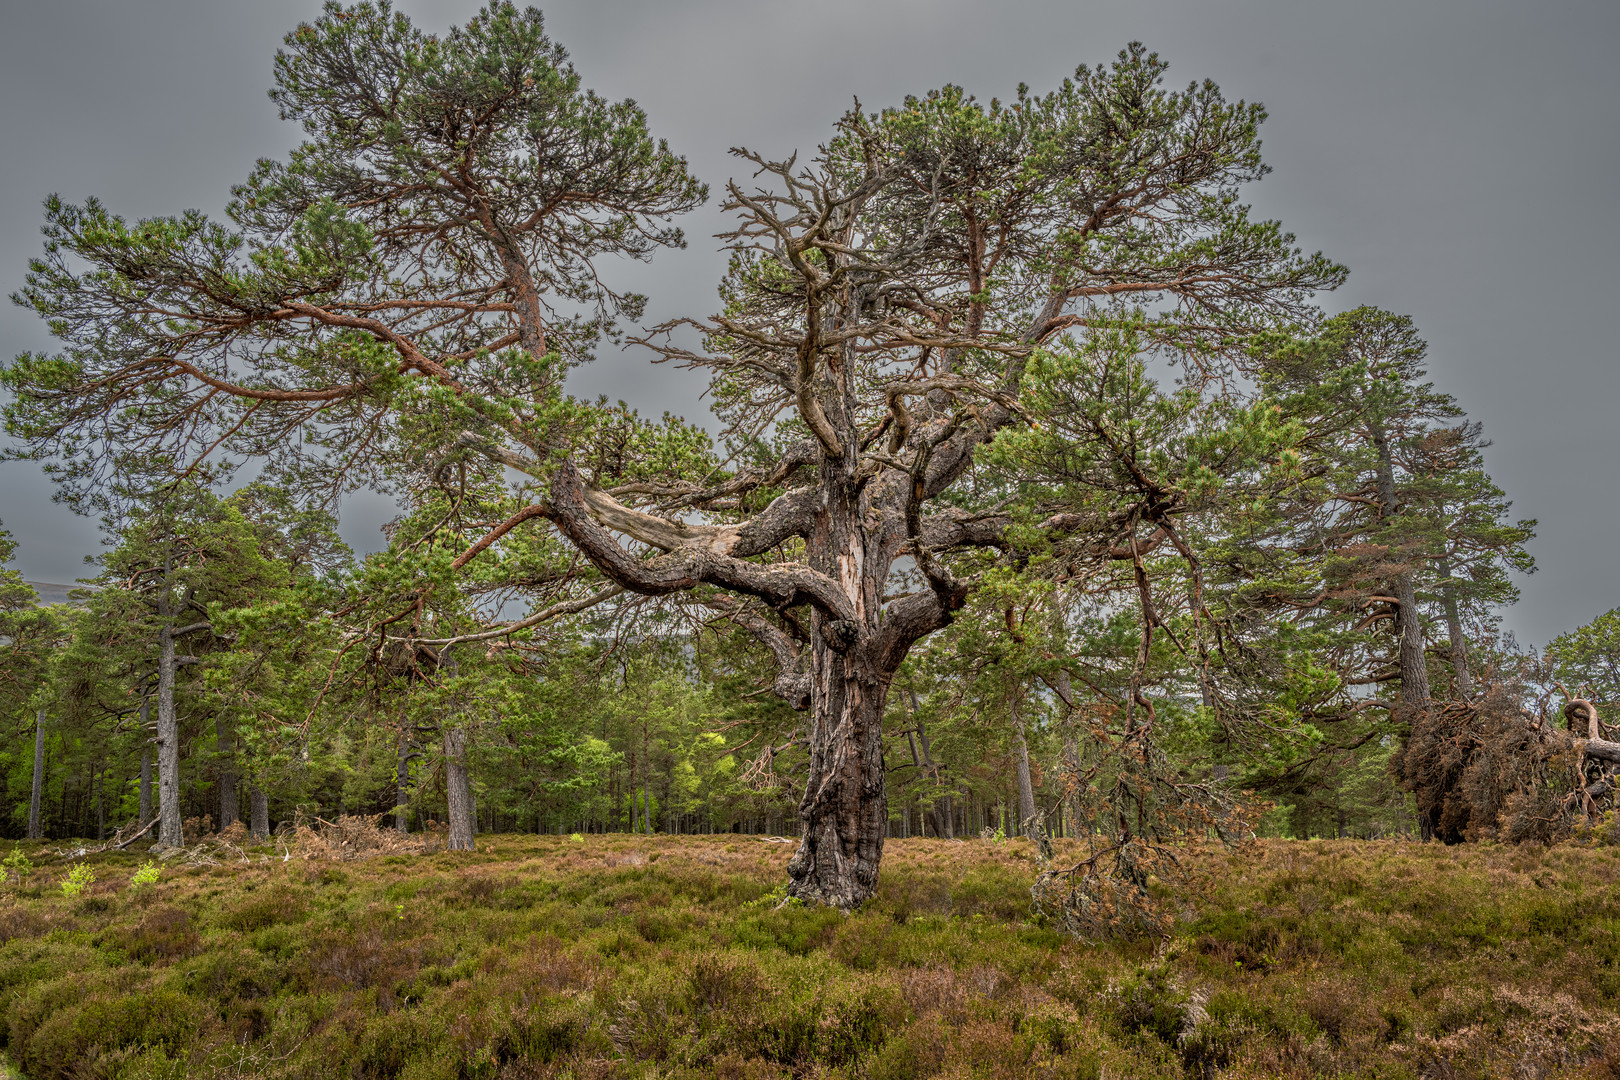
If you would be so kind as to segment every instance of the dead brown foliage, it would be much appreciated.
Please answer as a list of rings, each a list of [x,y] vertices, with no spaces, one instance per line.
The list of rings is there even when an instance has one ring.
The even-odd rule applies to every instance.
[[[430,830],[426,833],[404,834],[380,824],[387,814],[369,815],[343,815],[333,823],[317,817],[308,819],[300,812],[291,830],[289,848],[292,855],[308,860],[349,861],[389,855],[414,855],[431,853],[441,847],[439,831]]]
[[[1434,702],[1427,708],[1408,708],[1409,739],[1391,760],[1391,769],[1415,795],[1420,816],[1431,822],[1436,838],[1448,843],[1473,840],[1554,842],[1602,807],[1580,796],[1589,779],[1574,741],[1540,712],[1527,709],[1525,689],[1511,683],[1487,686],[1472,702]]]

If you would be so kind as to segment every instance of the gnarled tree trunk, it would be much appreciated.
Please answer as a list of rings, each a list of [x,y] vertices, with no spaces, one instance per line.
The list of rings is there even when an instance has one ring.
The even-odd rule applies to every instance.
[[[854,431],[846,424],[846,461],[821,461],[821,503],[812,512],[807,558],[811,568],[838,582],[851,607],[848,619],[833,619],[821,610],[812,614],[810,647],[809,772],[800,811],[801,845],[789,865],[790,893],[802,900],[852,909],[874,892],[888,823],[882,723],[888,689],[901,657],[875,656],[882,585],[893,556],[885,548],[883,507],[870,505],[871,491],[858,491],[852,482]]]
[[[799,813],[802,831],[800,847],[789,864],[790,892],[801,899],[849,909],[858,906],[875,891],[888,819],[881,724],[889,678],[863,657],[837,653],[818,641],[810,675],[826,689],[816,698],[809,719],[810,770],[806,791]]]

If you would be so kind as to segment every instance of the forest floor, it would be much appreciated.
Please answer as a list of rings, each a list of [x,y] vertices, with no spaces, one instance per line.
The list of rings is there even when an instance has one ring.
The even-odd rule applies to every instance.
[[[96,882],[77,899],[61,895],[69,861],[25,844],[36,869],[0,896],[0,1037],[24,1077],[262,1076],[267,1077],[851,1077],[1502,1076],[1620,1076],[1620,848],[1265,841],[1252,857],[1211,861],[1214,888],[1166,939],[1089,944],[1069,939],[1030,910],[1033,851],[1026,842],[889,840],[878,896],[856,915],[776,904],[792,847],[752,837],[483,837],[476,853],[167,867],[156,884],[132,886],[138,855],[91,856]]]

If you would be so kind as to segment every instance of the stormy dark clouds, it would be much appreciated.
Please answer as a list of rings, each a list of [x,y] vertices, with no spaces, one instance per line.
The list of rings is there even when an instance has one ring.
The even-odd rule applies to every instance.
[[[1617,291],[1608,267],[1620,245],[1620,218],[1613,210],[1620,172],[1620,7],[1611,0],[1375,2],[1168,0],[969,2],[965,0],[702,0],[569,1],[546,6],[550,33],[569,48],[586,84],[611,97],[635,97],[655,127],[716,188],[736,170],[726,148],[743,143],[774,153],[813,148],[854,95],[873,107],[952,81],[983,97],[1008,96],[1021,80],[1043,91],[1080,65],[1106,62],[1130,40],[1141,40],[1170,60],[1172,83],[1212,77],[1228,95],[1266,103],[1265,154],[1275,173],[1248,193],[1260,214],[1280,218],[1307,249],[1321,249],[1352,268],[1348,286],[1323,300],[1332,311],[1368,302],[1412,315],[1431,344],[1432,372],[1494,439],[1487,463],[1522,515],[1541,519],[1533,551],[1540,565],[1506,623],[1534,644],[1620,604],[1611,551],[1620,539],[1620,429],[1612,421],[1620,380],[1611,326]],[[271,58],[282,34],[319,11],[312,1],[112,0],[26,4],[9,0],[0,30],[0,281],[14,290],[39,242],[40,200],[53,190],[74,201],[93,194],[127,217],[218,207],[257,157],[283,153],[298,136],[266,100]],[[100,546],[95,526],[54,505],[36,465],[0,464],[0,519],[20,542],[19,565],[33,580],[66,581],[86,572],[81,560]],[[652,296],[651,317],[709,310],[723,260],[709,238],[721,221],[711,207],[684,223],[692,244],[618,279]],[[611,353],[576,377],[576,392],[625,398],[645,412],[707,416],[691,373],[649,366],[644,355]],[[51,344],[34,316],[10,306],[0,311],[0,349],[7,355]],[[373,547],[389,508],[373,498],[345,509],[345,532],[359,548]],[[441,29],[468,16],[473,3],[402,2],[419,25]]]

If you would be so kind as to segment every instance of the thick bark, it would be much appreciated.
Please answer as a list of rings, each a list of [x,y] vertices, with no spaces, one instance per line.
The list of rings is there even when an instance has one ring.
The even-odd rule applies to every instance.
[[[268,840],[270,833],[267,795],[256,783],[250,787],[249,797],[250,813],[250,833],[254,839],[262,842]]]
[[[1410,574],[1404,573],[1397,576],[1394,591],[1398,604],[1396,626],[1399,642],[1399,665],[1401,677],[1401,697],[1404,702],[1415,704],[1430,701],[1431,695],[1421,621],[1418,615],[1414,584]]]
[[[447,805],[449,824],[447,847],[451,850],[474,850],[475,806],[466,762],[467,728],[459,726],[446,727],[443,739],[446,770]]]
[[[216,717],[216,751],[219,756],[218,781],[219,793],[219,808],[218,827],[221,831],[239,820],[238,779],[232,754],[233,741],[224,717]]]
[[[46,709],[42,705],[36,713],[36,732],[29,819],[28,820],[27,838],[31,840],[43,839],[43,833],[41,816],[44,775],[44,750]]]
[[[774,529],[807,538],[804,563],[757,564],[737,557],[756,536],[679,538],[629,512],[621,512],[586,487],[577,471],[566,461],[552,473],[546,515],[612,582],[644,595],[666,595],[708,583],[779,610],[804,605],[810,608],[809,628],[802,645],[745,609],[736,611],[737,622],[773,650],[782,668],[776,688],[792,704],[807,706],[806,732],[810,761],[800,813],[801,845],[789,867],[791,895],[851,909],[872,894],[887,825],[881,723],[889,683],[914,641],[948,624],[951,612],[965,601],[966,591],[929,562],[930,589],[880,605],[889,568],[917,531],[917,501],[927,497],[925,482],[892,471],[875,480],[860,474],[860,439],[851,414],[836,410],[843,458],[822,457],[818,484],[783,497],[760,518],[775,518]],[[659,548],[681,540],[667,555],[642,560],[623,547],[605,525]],[[475,437],[464,437],[464,443],[518,469],[533,465],[485,446]]]
[[[408,730],[402,725],[399,742],[396,776],[395,828],[401,835],[409,832],[408,822],[410,741]]]
[[[810,568],[840,584],[849,614],[846,620],[829,618],[825,609],[812,613],[810,652],[811,707],[808,718],[809,772],[800,811],[801,845],[789,865],[790,893],[802,900],[853,909],[874,892],[888,823],[882,723],[887,691],[900,658],[885,655],[877,629],[882,584],[893,556],[884,546],[882,514],[866,514],[874,485],[858,490],[853,483],[854,445],[846,459],[822,461],[821,504],[815,511],[808,549]],[[852,432],[845,444],[856,444]]]
[[[851,676],[846,667],[860,663],[834,653],[816,674],[828,691],[816,702],[810,717],[810,781],[800,809],[801,844],[789,865],[790,892],[801,899],[852,910],[875,891],[887,822],[881,726],[885,687],[871,670]]]
[[[1620,743],[1596,738],[1592,738],[1582,741],[1577,737],[1577,744],[1587,756],[1595,758],[1615,764],[1620,764]]]
[[[1442,581],[1442,598],[1448,630],[1450,659],[1453,665],[1455,693],[1462,698],[1471,698],[1473,690],[1466,643],[1463,636],[1455,590],[1450,580],[1449,559],[1437,559],[1436,570]]]

